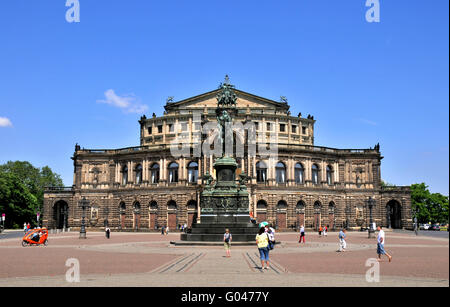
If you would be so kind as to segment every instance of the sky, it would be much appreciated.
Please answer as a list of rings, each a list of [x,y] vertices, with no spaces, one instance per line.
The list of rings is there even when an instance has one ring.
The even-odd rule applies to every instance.
[[[237,89],[278,101],[280,96],[287,96],[293,114],[312,114],[315,119],[315,145],[336,148],[369,148],[378,143],[383,157],[381,171],[382,179],[397,186],[425,182],[431,191],[448,195],[449,171],[449,0],[379,0],[379,22],[368,22],[366,0],[335,1],[331,0],[190,0],[79,0],[79,22],[68,22],[75,17],[73,4],[66,7],[66,0],[1,0],[0,5],[0,165],[10,160],[30,161],[36,167],[49,166],[61,176],[66,186],[73,184],[73,156],[75,144],[94,149],[139,146],[139,118],[144,114],[161,116],[167,97],[174,96],[175,102],[216,89],[227,73]]]

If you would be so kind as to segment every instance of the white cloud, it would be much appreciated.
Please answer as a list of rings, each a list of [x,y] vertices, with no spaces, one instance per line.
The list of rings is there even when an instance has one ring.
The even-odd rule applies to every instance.
[[[148,106],[141,103],[138,98],[134,95],[125,95],[121,96],[117,95],[113,89],[109,89],[104,93],[106,100],[97,100],[98,103],[103,103],[108,104],[121,109],[127,113],[140,113],[138,114],[144,113],[148,110]]]
[[[4,117],[0,117],[0,127],[12,127],[12,123],[8,118]]]
[[[375,126],[379,125],[375,122],[364,118],[359,118],[359,122],[360,121],[364,123],[370,125]]]

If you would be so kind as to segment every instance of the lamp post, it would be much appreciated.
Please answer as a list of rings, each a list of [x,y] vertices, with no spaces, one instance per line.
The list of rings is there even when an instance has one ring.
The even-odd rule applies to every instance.
[[[79,238],[82,239],[86,239],[86,235],[85,220],[85,212],[86,208],[90,207],[90,203],[84,196],[83,198],[79,203],[79,205],[82,209],[82,219],[81,223],[80,234]]]
[[[107,227],[109,226],[108,216],[109,214],[109,208],[105,206],[104,209],[105,220],[104,221],[104,226]]]
[[[367,201],[369,209],[370,219],[369,224],[370,222],[368,233],[368,238],[372,238],[373,236],[374,231],[373,227],[373,223],[372,210],[373,206],[375,206],[375,200],[370,197],[369,197],[368,201]]]
[[[418,222],[417,217],[417,211],[415,210],[413,211],[414,215],[414,230],[416,237],[418,234],[418,229],[419,231],[417,220]]]

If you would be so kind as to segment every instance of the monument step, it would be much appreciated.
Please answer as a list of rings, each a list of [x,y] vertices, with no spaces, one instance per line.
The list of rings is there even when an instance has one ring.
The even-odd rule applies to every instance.
[[[191,233],[192,234],[222,234],[222,236],[225,232],[225,228],[192,228]],[[252,234],[256,235],[257,231],[257,229],[253,228],[244,228],[228,227],[229,230],[232,235],[237,234]]]
[[[181,241],[192,241],[213,242],[223,242],[223,234],[181,234],[181,238],[180,236]],[[233,242],[250,242],[255,241],[256,234],[233,234],[232,241]]]

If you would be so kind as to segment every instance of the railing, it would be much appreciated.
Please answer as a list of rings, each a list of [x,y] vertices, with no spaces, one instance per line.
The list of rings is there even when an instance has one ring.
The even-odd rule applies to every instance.
[[[410,191],[410,186],[382,186],[381,189],[383,191]]]
[[[299,149],[308,150],[316,152],[322,152],[339,154],[346,153],[360,154],[371,153],[378,153],[379,151],[375,149],[341,149],[310,145],[298,144],[277,144],[277,147],[280,148],[295,147]],[[156,145],[152,145],[131,147],[116,149],[81,149],[77,152],[99,154],[113,154],[130,153],[153,149],[160,149],[158,150],[166,149],[170,149],[171,144],[160,144]],[[190,143],[190,147],[193,147],[199,144]]]
[[[73,191],[73,187],[46,187],[44,188],[45,192],[53,192],[60,193],[67,192],[71,192]]]

